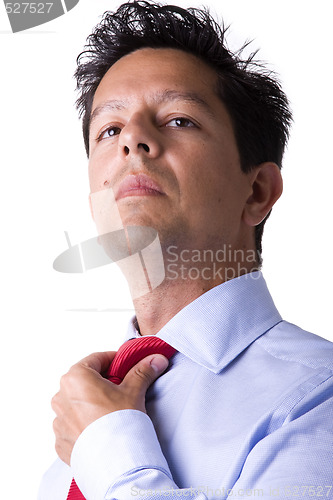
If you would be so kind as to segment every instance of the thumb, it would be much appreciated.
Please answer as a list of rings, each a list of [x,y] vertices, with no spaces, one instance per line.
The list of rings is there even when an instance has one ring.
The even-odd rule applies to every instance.
[[[122,383],[123,386],[127,386],[131,388],[131,390],[136,392],[138,396],[143,395],[144,396],[147,390],[152,383],[165,371],[169,364],[169,360],[164,356],[160,354],[155,354],[146,357],[143,359],[132,368],[125,377]]]
[[[169,364],[169,361],[165,356],[158,354],[157,355],[153,355],[153,356],[150,361],[150,365],[153,369],[155,373],[155,380],[159,376],[165,371]]]

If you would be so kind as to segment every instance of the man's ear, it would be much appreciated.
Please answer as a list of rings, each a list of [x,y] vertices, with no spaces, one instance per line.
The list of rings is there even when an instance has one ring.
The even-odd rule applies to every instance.
[[[251,183],[252,192],[245,204],[243,214],[243,219],[246,224],[250,226],[256,226],[265,218],[282,193],[283,187],[283,183],[281,173],[278,165],[272,162],[266,162],[261,164],[250,172],[249,176]]]

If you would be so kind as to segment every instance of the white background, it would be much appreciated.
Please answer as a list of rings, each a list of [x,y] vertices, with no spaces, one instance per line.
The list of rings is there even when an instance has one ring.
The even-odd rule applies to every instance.
[[[99,0],[82,0],[75,8],[64,16],[45,25],[17,34],[11,33],[4,6],[0,4],[1,102],[0,136],[1,140],[1,378],[1,447],[5,470],[1,482],[1,498],[12,500],[16,498],[35,499],[41,474],[55,458],[50,399],[58,389],[59,378],[74,362],[92,351],[116,349],[121,342],[132,307],[126,285],[115,265],[81,275],[57,274],[52,267],[53,259],[66,248],[65,230],[74,244],[95,235],[88,207],[87,163],[81,136],[81,127],[73,104],[75,99],[73,75],[76,57],[83,47],[85,39],[104,11],[116,8],[119,2]],[[277,306],[284,318],[333,341],[331,314],[332,300],[331,285],[333,274],[331,263],[332,245],[332,81],[331,4],[330,0],[268,2],[264,0],[210,0],[211,10],[232,24],[230,46],[239,46],[247,39],[254,39],[253,49],[261,48],[260,57],[279,73],[292,105],[295,120],[283,171],[285,190],[267,225],[264,241],[264,273]],[[178,1],[181,6],[200,6],[199,2]],[[13,493],[9,484],[17,484],[20,494]]]

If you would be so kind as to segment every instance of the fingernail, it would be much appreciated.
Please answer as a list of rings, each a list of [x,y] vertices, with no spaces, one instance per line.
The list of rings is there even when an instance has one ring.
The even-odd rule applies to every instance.
[[[151,359],[150,363],[156,373],[161,373],[168,367],[169,363],[168,359],[165,357],[161,355],[158,355]]]

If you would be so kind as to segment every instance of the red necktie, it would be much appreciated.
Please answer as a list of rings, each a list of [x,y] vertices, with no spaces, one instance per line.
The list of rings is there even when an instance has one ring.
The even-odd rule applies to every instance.
[[[142,336],[142,337],[131,339],[123,344],[119,349],[108,370],[107,377],[110,381],[118,385],[120,384],[127,373],[131,368],[143,358],[152,354],[161,354],[165,356],[169,359],[176,351],[174,348],[162,340],[154,336]],[[67,500],[86,500],[76,484],[75,480],[73,479],[68,493]]]

